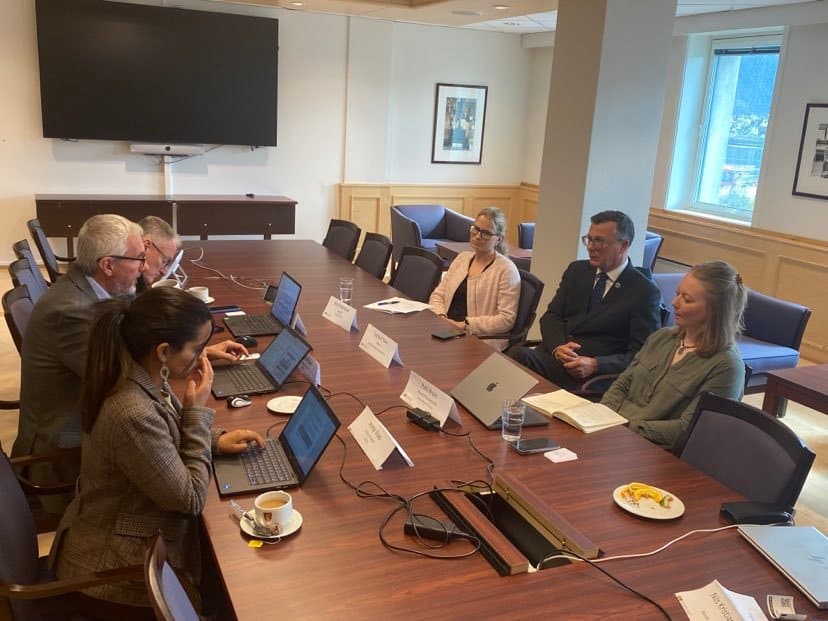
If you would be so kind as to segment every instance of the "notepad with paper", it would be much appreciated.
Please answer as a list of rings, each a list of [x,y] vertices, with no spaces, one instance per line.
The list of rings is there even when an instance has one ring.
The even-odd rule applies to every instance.
[[[522,401],[533,408],[551,417],[557,418],[584,432],[588,433],[627,423],[627,419],[621,416],[605,405],[591,402],[565,390],[561,389],[548,393],[528,396],[523,398]]]

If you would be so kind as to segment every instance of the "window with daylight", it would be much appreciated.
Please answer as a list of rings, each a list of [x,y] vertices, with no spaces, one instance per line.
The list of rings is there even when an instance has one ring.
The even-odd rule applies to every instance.
[[[778,37],[764,37],[760,40],[748,39],[714,40],[711,48],[709,77],[702,118],[702,127],[696,159],[695,189],[691,209],[751,222],[758,184],[780,54],[780,41]]]

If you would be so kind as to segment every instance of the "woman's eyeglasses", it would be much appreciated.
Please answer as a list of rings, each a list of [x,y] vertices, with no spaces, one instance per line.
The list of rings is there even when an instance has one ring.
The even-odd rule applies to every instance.
[[[470,233],[473,235],[479,235],[482,239],[487,240],[497,235],[497,233],[482,229],[473,224],[470,227]]]

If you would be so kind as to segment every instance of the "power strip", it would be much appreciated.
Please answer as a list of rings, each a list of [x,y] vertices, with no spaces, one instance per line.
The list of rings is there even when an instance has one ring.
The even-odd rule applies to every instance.
[[[440,421],[423,410],[418,408],[412,408],[407,410],[407,416],[410,421],[424,429],[431,431],[440,431]]]

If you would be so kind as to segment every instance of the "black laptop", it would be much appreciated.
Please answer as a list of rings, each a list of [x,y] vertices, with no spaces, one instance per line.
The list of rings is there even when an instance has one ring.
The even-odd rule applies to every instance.
[[[221,496],[254,492],[260,493],[268,490],[300,486],[307,478],[339,428],[340,422],[316,387],[311,386],[302,399],[300,403],[278,438],[267,438],[264,447],[252,447],[240,454],[216,456],[212,459],[218,490]]]
[[[225,317],[223,322],[235,337],[244,336],[258,336],[279,334],[283,327],[291,325],[294,317],[302,287],[298,282],[286,273],[282,272],[276,295],[272,304],[270,313],[259,315],[241,315]]]
[[[214,367],[212,391],[216,398],[224,398],[230,396],[244,394],[260,394],[278,391],[312,348],[301,336],[289,327],[285,327],[255,362]]]

